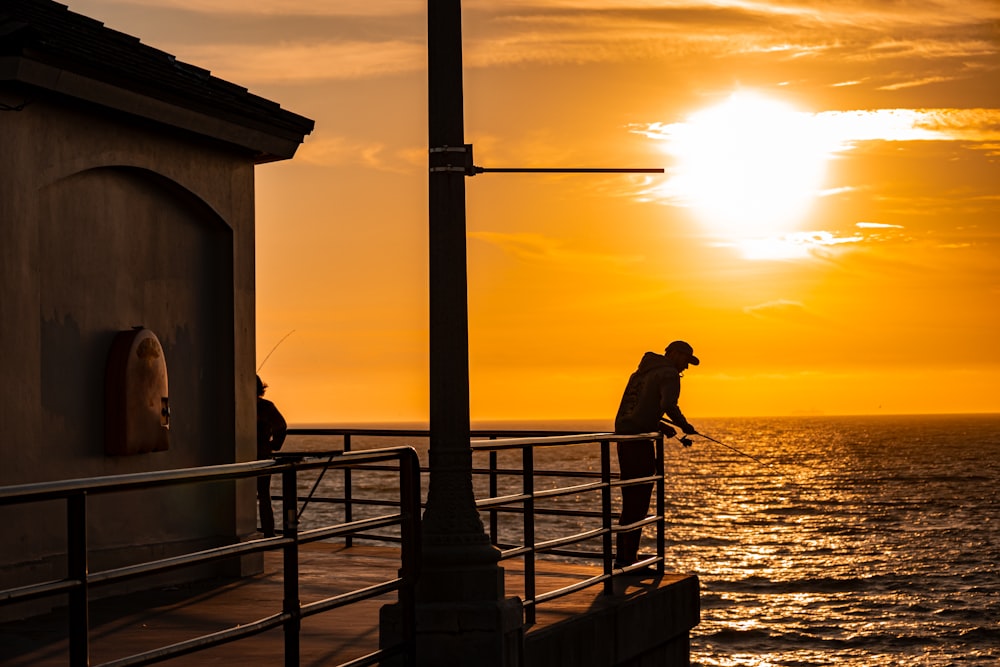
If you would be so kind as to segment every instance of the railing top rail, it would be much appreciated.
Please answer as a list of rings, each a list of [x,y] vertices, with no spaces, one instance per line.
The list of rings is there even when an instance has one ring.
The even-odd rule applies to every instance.
[[[315,427],[292,427],[287,430],[288,435],[365,436],[382,437],[430,437],[431,433],[429,429],[387,428],[337,428]],[[587,431],[568,430],[528,429],[471,429],[470,438],[488,438],[543,437],[555,434],[562,435],[585,435]]]
[[[472,440],[472,450],[485,451],[521,448],[525,446],[537,446],[541,447],[583,444],[611,440],[619,441],[644,440],[659,437],[659,433],[649,433],[633,435],[628,435],[605,432],[543,437],[529,437],[509,438],[490,440]]]
[[[472,450],[487,451],[520,448],[527,446],[551,446],[585,444],[613,439],[617,441],[646,440],[661,436],[656,432],[633,435],[617,434],[610,432],[523,430],[475,429],[470,432]],[[357,436],[428,437],[431,431],[424,429],[314,428],[310,427],[288,428],[288,435]]]
[[[411,457],[416,461],[416,451],[410,447],[392,447],[344,453],[333,457],[312,456],[308,458],[282,458],[218,465],[61,480],[6,486],[0,486],[0,505],[51,499],[82,493],[91,494],[116,492],[191,482],[220,481],[261,475],[264,471],[274,474],[290,469],[307,469],[328,466],[333,467]]]
[[[419,437],[429,437],[430,431],[426,429],[388,428],[338,428],[316,427],[291,427],[287,429],[287,435],[319,435],[338,436],[351,435],[374,436]]]

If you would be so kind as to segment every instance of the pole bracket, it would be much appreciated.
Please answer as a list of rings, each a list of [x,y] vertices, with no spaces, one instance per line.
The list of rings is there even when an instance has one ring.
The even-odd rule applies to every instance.
[[[476,169],[473,165],[473,151],[472,144],[465,144],[461,146],[443,146],[430,148],[430,173],[458,173],[470,176],[476,175]]]

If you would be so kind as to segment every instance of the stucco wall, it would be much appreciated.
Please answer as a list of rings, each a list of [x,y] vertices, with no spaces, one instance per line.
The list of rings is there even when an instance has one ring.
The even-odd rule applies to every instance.
[[[3,354],[0,402],[0,485],[225,463],[254,459],[254,263],[253,165],[250,157],[229,148],[169,132],[160,127],[42,97],[20,110],[0,115],[0,253],[0,348]],[[187,486],[90,499],[88,527],[95,569],[185,547],[229,541],[251,532],[257,524],[252,483]],[[153,330],[162,344],[168,370],[171,413],[169,450],[130,456],[105,456],[103,436],[105,363],[114,333],[140,325]],[[0,587],[60,576],[65,537],[65,513],[62,503],[47,503],[0,510]],[[20,99],[16,91],[0,89],[0,98]]]

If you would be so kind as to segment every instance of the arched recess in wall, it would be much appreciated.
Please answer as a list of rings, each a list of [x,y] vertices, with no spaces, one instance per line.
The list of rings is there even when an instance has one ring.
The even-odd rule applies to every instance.
[[[233,436],[234,311],[233,229],[209,204],[181,185],[149,169],[127,166],[103,166],[86,169],[59,179],[44,188],[40,198],[38,261],[43,270],[40,299],[43,406],[49,418],[50,442],[61,441],[71,450],[65,453],[85,466],[79,473],[92,474],[154,468],[202,465],[231,460]],[[154,462],[143,456],[111,461],[103,457],[103,376],[108,351],[115,332],[141,325],[155,332],[163,346],[170,377],[171,447]]]

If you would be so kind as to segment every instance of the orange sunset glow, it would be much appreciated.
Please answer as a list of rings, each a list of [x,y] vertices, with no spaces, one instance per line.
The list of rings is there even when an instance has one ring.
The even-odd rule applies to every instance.
[[[1000,412],[1000,4],[993,0],[862,3],[850,1],[469,0],[464,3],[465,137],[481,167],[664,167],[664,174],[483,174],[467,179],[471,410],[472,420],[612,419],[625,382],[646,350],[660,352],[671,339],[689,340],[703,363],[686,373],[681,403],[687,416]],[[73,9],[317,121],[294,160],[257,167],[257,357],[269,394],[291,423],[425,422],[428,409],[428,280],[426,2],[404,0],[62,0]]]

